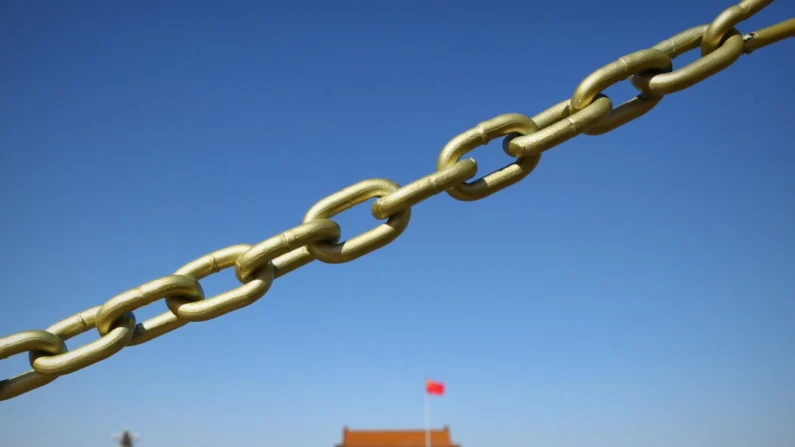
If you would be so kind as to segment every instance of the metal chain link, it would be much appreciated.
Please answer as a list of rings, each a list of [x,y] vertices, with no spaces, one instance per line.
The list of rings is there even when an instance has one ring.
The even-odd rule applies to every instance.
[[[0,382],[0,401],[16,397],[109,357],[129,346],[145,343],[192,322],[206,321],[250,305],[266,294],[274,280],[315,260],[327,263],[346,263],[386,246],[405,230],[410,220],[411,207],[442,192],[462,201],[480,200],[520,181],[536,168],[543,152],[581,134],[596,135],[606,133],[647,113],[667,95],[690,87],[727,68],[741,56],[795,35],[795,19],[789,19],[743,36],[735,27],[770,4],[774,0],[744,0],[720,13],[711,23],[686,30],[649,48],[631,53],[593,72],[578,85],[572,96],[531,118],[517,113],[505,114],[487,120],[453,138],[440,152],[435,172],[402,187],[387,179],[366,179],[318,201],[305,215],[301,224],[254,245],[241,244],[220,249],[195,260],[168,275],[119,294],[100,305],[83,311],[54,324],[45,330],[23,331],[0,339],[0,360],[17,354],[28,353],[31,370]],[[340,243],[341,229],[331,217],[371,198],[377,198],[370,212],[376,219],[388,219],[385,223]],[[459,160],[463,155],[499,137],[503,137],[503,151],[516,158],[513,163],[471,182],[478,169],[474,159]],[[241,287],[206,299],[199,280],[232,266]],[[627,78],[641,93],[616,108],[602,90]],[[168,311],[136,325],[135,311],[159,299],[165,299]],[[68,350],[64,341],[91,329],[97,329],[100,338],[76,349]],[[702,57],[683,67],[673,71],[673,58],[698,47]]]

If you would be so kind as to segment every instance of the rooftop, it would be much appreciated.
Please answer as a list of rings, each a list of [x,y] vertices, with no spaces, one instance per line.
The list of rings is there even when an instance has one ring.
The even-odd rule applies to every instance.
[[[351,430],[346,426],[343,430],[343,436],[342,443],[334,447],[426,447],[426,433],[424,429],[380,430]],[[461,446],[452,442],[450,435],[449,427],[446,426],[439,430],[430,429],[431,447],[459,447]]]

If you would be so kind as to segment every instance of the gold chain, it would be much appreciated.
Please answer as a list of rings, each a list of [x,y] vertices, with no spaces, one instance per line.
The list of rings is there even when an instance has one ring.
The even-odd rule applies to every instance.
[[[578,85],[572,96],[533,117],[512,113],[491,118],[456,136],[440,151],[435,172],[402,187],[386,179],[368,179],[350,186],[319,201],[304,216],[303,223],[254,245],[240,244],[221,249],[190,262],[170,275],[154,280],[115,296],[101,305],[85,310],[41,330],[23,331],[0,339],[0,359],[28,352],[31,370],[0,382],[0,401],[16,397],[109,357],[129,346],[145,343],[192,322],[209,320],[250,305],[266,294],[274,280],[315,260],[327,263],[347,263],[391,243],[404,231],[410,220],[412,206],[445,191],[456,200],[471,201],[482,199],[518,182],[531,173],[539,163],[542,153],[580,134],[595,135],[606,133],[647,113],[667,95],[694,85],[727,68],[742,55],[795,35],[795,18],[743,35],[735,27],[774,0],[744,0],[720,13],[711,24],[688,29],[649,48],[629,54],[593,72]],[[373,217],[387,221],[353,238],[340,242],[341,228],[331,217],[371,198],[377,198],[371,209]],[[477,174],[477,163],[472,159],[459,160],[463,155],[502,136],[504,152],[516,158],[514,162],[475,181],[469,181]],[[232,266],[242,286],[206,299],[199,280]],[[602,90],[628,78],[641,94],[615,108]],[[165,300],[169,311],[137,324],[134,311],[160,299]],[[64,341],[91,329],[97,329],[100,338],[69,351]],[[699,47],[702,57],[685,66],[673,71],[672,58]]]

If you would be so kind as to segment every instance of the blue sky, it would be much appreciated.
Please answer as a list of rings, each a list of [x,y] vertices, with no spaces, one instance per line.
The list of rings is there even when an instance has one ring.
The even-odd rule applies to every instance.
[[[607,135],[578,137],[546,153],[534,172],[518,184],[479,202],[459,202],[442,193],[415,207],[407,230],[389,246],[346,265],[312,264],[277,280],[266,296],[245,309],[208,322],[197,322],[0,405],[0,445],[108,446],[125,425],[141,434],[140,446],[278,445],[285,447],[330,446],[339,441],[344,424],[354,428],[422,428],[424,378],[446,382],[447,395],[432,400],[432,426],[450,425],[454,440],[466,447],[503,445],[576,446],[791,446],[795,441],[791,416],[795,410],[795,302],[792,284],[795,181],[791,107],[795,41],[789,40],[741,58],[729,69],[689,89],[667,97],[647,115]],[[300,223],[308,208],[325,196],[364,179],[382,176],[403,185],[434,171],[439,150],[454,136],[493,116],[514,112],[531,116],[568,97],[586,75],[619,57],[711,20],[732,2],[672,0],[663,4],[608,0],[601,2],[346,2],[342,4],[195,2],[4,2],[0,15],[0,160],[3,216],[0,243],[4,299],[0,301],[0,335],[45,327],[135,286],[170,273],[199,256],[230,245],[258,242]],[[793,4],[780,0],[737,28],[746,33],[795,15]],[[345,238],[373,227],[370,202],[337,216]],[[498,140],[471,153],[483,175],[509,162]],[[202,281],[207,297],[236,286],[232,269]],[[29,369],[25,355],[0,361],[2,378]],[[606,91],[617,105],[636,93],[627,81]],[[162,301],[135,312],[140,322],[167,309]],[[71,349],[97,338],[93,330],[68,342]],[[696,50],[673,61],[675,69],[697,58]]]

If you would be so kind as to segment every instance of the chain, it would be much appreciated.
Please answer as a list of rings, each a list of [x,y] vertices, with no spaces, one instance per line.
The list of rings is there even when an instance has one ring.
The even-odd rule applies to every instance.
[[[326,263],[347,263],[387,245],[400,236],[409,224],[412,206],[443,192],[462,202],[480,200],[520,181],[536,168],[543,152],[581,134],[598,135],[611,131],[647,113],[667,95],[690,87],[729,67],[741,56],[795,35],[795,18],[743,35],[734,27],[770,4],[774,0],[744,0],[720,13],[711,23],[686,30],[649,48],[629,54],[593,72],[578,85],[572,96],[531,118],[517,113],[505,114],[487,120],[453,138],[440,152],[435,172],[402,187],[386,179],[366,179],[324,198],[308,210],[301,224],[254,245],[233,245],[203,256],[164,276],[119,294],[100,305],[80,312],[41,330],[23,331],[0,339],[0,359],[28,352],[31,370],[0,382],[0,401],[13,398],[110,357],[126,347],[148,342],[192,322],[207,321],[250,305],[265,295],[275,279],[316,260]],[[331,217],[372,198],[377,198],[370,211],[374,218],[387,221],[374,228],[340,243],[341,228]],[[478,169],[474,159],[460,159],[464,154],[503,136],[503,150],[516,159],[511,164],[473,181]],[[199,280],[232,266],[241,287],[206,299]],[[610,86],[627,79],[641,92],[637,96],[614,108],[611,99],[601,92]],[[165,300],[168,311],[140,323],[136,322],[135,310],[161,299]],[[64,341],[92,329],[97,329],[100,338],[74,349],[68,350]],[[673,71],[673,58],[700,47],[701,57],[685,66]]]

